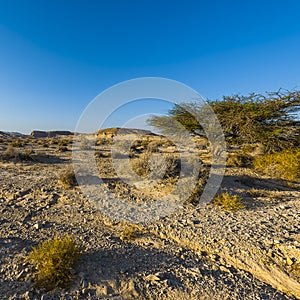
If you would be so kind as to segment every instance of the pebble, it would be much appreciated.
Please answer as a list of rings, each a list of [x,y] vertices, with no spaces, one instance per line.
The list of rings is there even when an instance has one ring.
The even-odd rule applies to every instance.
[[[34,227],[37,231],[38,230],[42,228],[42,224],[39,222],[37,222],[37,223],[33,225],[33,229]]]

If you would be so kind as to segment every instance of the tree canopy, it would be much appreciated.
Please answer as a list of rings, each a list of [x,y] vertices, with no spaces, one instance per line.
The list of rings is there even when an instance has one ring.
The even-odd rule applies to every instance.
[[[263,144],[271,151],[279,150],[290,147],[297,146],[300,144],[299,135],[300,122],[299,121],[300,102],[300,91],[292,91],[278,90],[280,91],[269,93],[263,95],[253,93],[247,96],[236,95],[230,96],[224,96],[222,100],[207,101],[207,102],[216,115],[222,127],[227,142],[233,144],[254,143],[258,142]],[[173,124],[179,123],[189,132],[194,134],[205,135],[203,126],[199,124],[199,120],[210,121],[207,117],[208,107],[202,101],[198,101],[176,105],[169,111],[168,116],[153,116],[147,121],[150,125],[155,127],[164,134],[168,134],[177,127]]]

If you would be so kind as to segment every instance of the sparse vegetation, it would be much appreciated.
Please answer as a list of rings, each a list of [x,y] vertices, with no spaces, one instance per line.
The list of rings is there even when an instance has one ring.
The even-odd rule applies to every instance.
[[[23,161],[31,161],[32,159],[31,155],[33,154],[33,151],[29,149],[29,150],[24,151],[20,151],[20,150],[15,148],[14,146],[10,144],[7,148],[4,154],[0,155],[0,160],[9,162],[10,161],[16,162]]]
[[[127,241],[134,240],[137,236],[138,228],[136,226],[132,225],[127,225],[124,229],[120,237],[121,240],[123,241]]]
[[[38,144],[45,148],[48,148],[49,146],[49,139],[45,138],[40,139],[38,140]]]
[[[51,146],[51,141],[60,142],[61,138],[34,139],[23,148],[9,146],[10,161],[15,161],[15,152],[25,153],[32,147],[38,151],[32,158],[38,165],[32,163],[2,164],[3,169],[0,173],[3,183],[0,192],[0,201],[3,218],[2,235],[6,238],[6,232],[20,238],[20,245],[26,249],[28,245],[26,236],[34,236],[33,240],[40,240],[52,232],[74,234],[78,240],[82,240],[89,254],[82,258],[83,265],[75,271],[71,265],[66,276],[54,275],[64,273],[60,268],[40,263],[28,267],[18,263],[23,258],[14,255],[14,243],[7,242],[3,250],[11,249],[8,259],[4,261],[3,276],[18,288],[17,297],[44,297],[46,290],[37,288],[24,295],[24,288],[32,288],[28,283],[30,278],[38,286],[48,289],[67,288],[72,284],[72,289],[63,291],[56,290],[53,294],[71,298],[97,296],[104,298],[111,294],[122,295],[127,299],[134,292],[133,298],[158,299],[181,299],[236,298],[243,299],[251,294],[249,283],[250,274],[254,275],[253,298],[264,293],[267,298],[278,289],[295,294],[295,289],[289,289],[291,280],[299,278],[298,252],[293,243],[286,243],[285,239],[299,241],[299,236],[295,229],[298,224],[296,220],[298,191],[288,189],[248,168],[238,168],[251,165],[247,161],[267,155],[260,143],[230,146],[237,162],[232,162],[237,168],[228,168],[222,184],[222,191],[228,191],[232,194],[218,195],[212,204],[205,208],[182,207],[180,203],[197,206],[209,175],[211,157],[209,153],[210,146],[203,137],[195,137],[200,149],[184,148],[178,149],[165,138],[158,136],[149,136],[137,141],[128,162],[141,163],[140,172],[146,176],[145,181],[127,182],[127,164],[123,175],[116,167],[124,163],[126,155],[121,150],[120,160],[115,164],[108,144],[95,145],[95,154],[99,175],[103,180],[103,185],[109,192],[100,194],[110,207],[110,193],[121,200],[138,204],[143,203],[147,205],[173,193],[175,201],[180,200],[179,207],[172,216],[161,217],[157,222],[138,225],[102,217],[102,212],[96,211],[93,202],[84,198],[78,188],[71,190],[76,184],[75,172],[65,163],[71,159],[71,152],[57,153],[57,146]],[[87,169],[81,169],[79,173],[88,188],[99,183],[97,175],[89,177]],[[113,285],[101,283],[96,287],[91,279],[99,278],[99,274],[111,274]],[[203,272],[193,254],[198,254],[207,257],[205,270],[212,278],[203,278]],[[284,245],[291,246],[291,253],[280,257],[273,247]],[[12,140],[6,140],[0,147],[1,154],[5,155],[7,147]],[[267,269],[270,264],[279,275],[280,283]],[[244,207],[248,208],[233,216],[222,209],[233,211]],[[133,140],[133,136],[120,136],[120,142]],[[190,268],[182,268],[182,263],[188,257]],[[0,293],[3,300],[11,296],[4,290]],[[242,282],[227,281],[231,274]],[[239,273],[240,267],[248,272],[247,278]],[[57,179],[66,190],[59,188],[53,183]],[[273,230],[274,226],[285,229],[279,234]],[[138,272],[146,278],[144,282],[135,276]],[[252,238],[239,239],[246,231]],[[42,148],[44,140],[50,143],[50,148]],[[193,167],[200,162],[200,175]],[[157,263],[167,259],[169,271],[164,264]],[[59,256],[60,250],[52,251],[54,257]],[[18,226],[15,220],[20,220],[26,226]],[[268,244],[260,243],[265,234]],[[23,210],[28,204],[30,208],[30,213]],[[279,213],[285,215],[285,219],[277,218]],[[56,170],[64,170],[56,178]],[[125,281],[116,288],[120,278]],[[262,280],[269,284],[261,288]],[[137,262],[136,268],[127,268]],[[200,177],[189,178],[191,173]],[[233,194],[245,195],[242,199]],[[211,209],[213,204],[221,209]],[[43,254],[52,252],[44,249]],[[191,277],[199,278],[196,283]],[[207,291],[203,281],[207,282]],[[148,283],[154,288],[148,289]],[[296,186],[296,181],[289,181]],[[132,277],[132,284],[127,284]],[[225,287],[224,292],[217,292]],[[232,253],[238,254],[232,258]]]
[[[69,168],[61,172],[58,176],[58,180],[59,182],[64,188],[69,189],[75,187],[77,184],[77,182],[74,170],[73,168],[69,167]]]
[[[248,167],[252,165],[253,159],[250,155],[242,152],[236,152],[228,156],[227,160],[226,165],[232,167]]]
[[[58,147],[58,151],[61,152],[65,152],[69,150],[68,147],[63,144],[59,144]]]
[[[145,177],[152,173],[156,178],[160,178],[173,177],[177,175],[176,172],[179,166],[179,161],[176,156],[176,154],[172,155],[168,155],[156,154],[149,150],[146,150],[140,154],[138,158],[132,160],[132,169],[140,176]]]
[[[54,239],[45,241],[33,248],[32,252],[30,252],[28,260],[34,268],[34,278],[38,287],[43,287],[48,290],[52,290],[56,288],[68,288],[69,285],[72,279],[72,269],[78,261],[79,258],[82,252],[77,242],[70,236],[66,235],[65,237],[61,238],[55,235]]]
[[[26,140],[22,139],[17,139],[13,141],[9,144],[12,146],[17,148],[21,147],[25,147],[27,143]]]
[[[282,179],[295,180],[300,178],[300,147],[292,149],[287,149],[283,151],[270,154],[266,154],[261,156],[256,157],[254,161],[254,165],[255,169],[264,173],[270,176]]]
[[[98,146],[105,145],[109,145],[110,143],[110,139],[106,138],[98,138],[96,142],[97,147]]]
[[[186,205],[190,205],[194,206],[198,205],[206,183],[209,175],[208,171],[206,169],[202,169],[200,172],[198,181],[194,189],[187,199],[185,200],[184,204]],[[184,189],[180,192],[182,193],[184,198],[186,197],[186,193],[187,193]],[[189,184],[188,181],[187,184]]]
[[[300,262],[299,260],[297,261],[292,265],[291,270],[292,275],[299,279],[300,279]]]
[[[92,142],[85,138],[82,138],[80,142],[80,150],[86,150],[84,151],[91,150],[92,150]]]
[[[213,204],[222,208],[223,209],[230,211],[235,211],[241,209],[245,207],[243,203],[241,198],[237,195],[231,195],[228,193],[223,193],[216,195],[214,199],[213,200]]]

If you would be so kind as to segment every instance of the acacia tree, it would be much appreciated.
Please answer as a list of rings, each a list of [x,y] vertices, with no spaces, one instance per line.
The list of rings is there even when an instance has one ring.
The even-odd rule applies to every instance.
[[[300,142],[299,135],[299,128],[300,123],[297,119],[297,113],[300,107],[300,91],[288,91],[280,90],[278,91],[264,95],[251,93],[249,96],[242,96],[238,95],[230,96],[224,96],[222,100],[208,101],[208,103],[217,116],[224,132],[227,142],[233,144],[254,143],[258,142],[264,144],[269,151],[274,151],[295,146],[299,146]],[[189,133],[204,135],[203,127],[199,123],[194,116],[197,115],[197,119],[203,119],[207,122],[206,114],[207,108],[204,104],[199,102],[185,103],[175,106],[169,111],[168,116],[153,116],[147,121],[150,125],[155,127],[164,134],[169,133],[170,129],[174,131],[175,120],[182,125]]]

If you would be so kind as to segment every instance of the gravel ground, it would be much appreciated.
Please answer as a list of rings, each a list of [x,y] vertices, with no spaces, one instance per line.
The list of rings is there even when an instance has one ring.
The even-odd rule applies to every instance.
[[[1,214],[0,225],[0,299],[261,299],[300,299],[299,267],[300,263],[300,194],[298,186],[289,187],[260,175],[249,169],[237,168],[228,168],[220,190],[238,194],[245,200],[246,208],[234,213],[224,211],[210,204],[203,208],[180,206],[176,212],[153,223],[136,225],[136,237],[126,242],[121,238],[127,223],[110,219],[95,208],[94,204],[83,196],[79,187],[67,190],[58,184],[57,175],[71,164],[71,151],[57,152],[57,144],[46,148],[37,145],[37,140],[29,143],[22,151],[31,148],[35,150],[34,161],[17,162],[7,161],[0,162],[0,208]],[[67,233],[72,234],[83,246],[84,254],[73,271],[74,279],[69,290],[60,290],[49,292],[35,287],[32,277],[32,268],[25,260],[32,248],[42,241]],[[103,172],[109,175],[108,169],[103,158]],[[5,152],[7,142],[2,142],[1,147]]]

